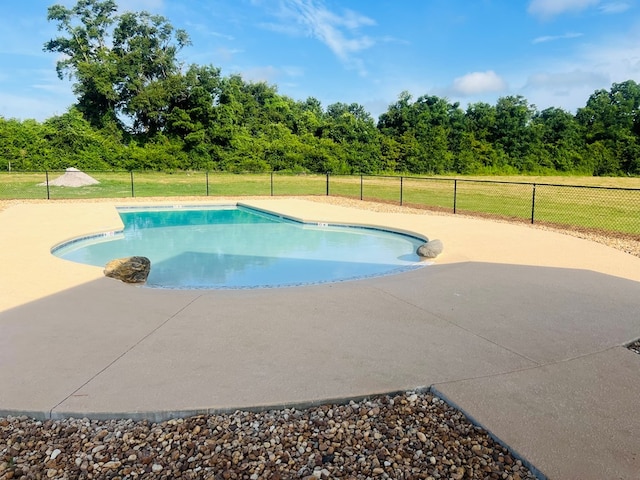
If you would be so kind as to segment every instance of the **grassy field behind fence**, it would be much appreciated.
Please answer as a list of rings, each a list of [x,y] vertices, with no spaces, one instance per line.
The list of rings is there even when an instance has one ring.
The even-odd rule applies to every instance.
[[[428,177],[343,176],[329,176],[328,194],[452,211],[455,205],[457,213],[473,213],[519,219],[529,222],[533,213],[535,221],[611,231],[640,237],[640,178],[558,177],[460,177],[456,183],[452,178]],[[133,187],[131,174],[127,172],[88,172],[100,184],[74,188],[40,185],[46,181],[45,173],[27,173],[1,172],[0,177],[0,199],[71,199],[193,196],[244,196],[327,195],[327,175],[239,174],[192,172],[168,173],[146,172],[133,172]],[[49,172],[50,182],[65,172]],[[608,188],[584,188],[584,186]]]

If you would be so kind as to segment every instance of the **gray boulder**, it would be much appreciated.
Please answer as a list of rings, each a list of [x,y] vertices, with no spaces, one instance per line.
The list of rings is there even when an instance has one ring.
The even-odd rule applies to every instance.
[[[150,272],[151,263],[148,258],[140,256],[134,256],[119,259],[115,259],[107,263],[104,270],[105,276],[123,281],[121,282],[138,284],[145,283]]]
[[[438,239],[434,239],[427,242],[422,245],[417,249],[417,253],[420,257],[427,258],[435,258],[442,253],[443,249],[443,245],[442,241]]]

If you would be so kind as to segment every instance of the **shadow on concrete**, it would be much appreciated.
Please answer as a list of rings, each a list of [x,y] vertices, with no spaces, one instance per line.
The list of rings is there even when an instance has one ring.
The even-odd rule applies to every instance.
[[[599,458],[599,473],[637,467],[638,458],[629,454],[627,444],[640,445],[640,428],[621,428],[617,417],[603,417],[605,411],[634,411],[638,396],[639,375],[626,364],[636,362],[617,349],[640,335],[640,283],[585,270],[478,263],[461,263],[426,267],[406,273],[357,281],[294,288],[180,291],[134,287],[104,278],[0,313],[0,386],[0,414],[23,412],[39,418],[74,416],[151,418],[157,420],[174,416],[247,408],[297,406],[436,385],[436,390],[544,471],[566,473],[564,453],[555,454],[555,438],[572,437],[571,449],[593,452],[605,430],[611,458]],[[530,442],[545,431],[549,434],[548,442]],[[558,420],[564,415],[572,415],[570,422]],[[562,428],[562,435],[553,437],[556,428]],[[615,369],[618,356],[623,367]]]
[[[134,287],[103,279],[0,313],[0,383],[12,386],[0,392],[0,409],[48,413],[76,397],[86,400],[87,412],[109,411],[109,398],[125,412],[283,404],[388,391],[512,371],[566,360],[621,345],[639,336],[640,283],[583,270],[476,263],[424,267],[407,273],[357,281],[305,287],[267,289],[178,291]],[[105,378],[95,409],[81,391],[98,384]],[[175,399],[164,392],[179,389]],[[136,388],[135,395],[124,388]],[[137,398],[129,404],[124,399]]]

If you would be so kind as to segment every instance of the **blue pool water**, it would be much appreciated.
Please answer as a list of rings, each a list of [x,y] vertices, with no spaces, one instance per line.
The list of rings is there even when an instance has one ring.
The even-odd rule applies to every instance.
[[[151,262],[151,271],[146,285],[150,287],[193,289],[278,287],[340,281],[395,273],[423,266],[415,251],[425,240],[411,236],[378,229],[301,223],[247,208],[232,206],[219,206],[204,208],[130,208],[118,209],[125,226],[122,232],[76,240],[54,248],[53,253],[63,259],[103,267],[112,259],[137,255],[148,257]]]

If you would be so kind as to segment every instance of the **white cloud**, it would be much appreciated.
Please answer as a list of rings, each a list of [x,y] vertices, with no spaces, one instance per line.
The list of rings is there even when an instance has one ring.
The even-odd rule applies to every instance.
[[[630,9],[632,5],[628,2],[617,1],[619,2],[609,2],[602,5],[599,9],[602,13],[609,14],[617,14],[622,13]]]
[[[535,38],[532,42],[534,44],[543,43],[560,40],[567,39],[571,39],[580,37],[584,34],[571,32],[562,35],[552,36],[543,36]]]
[[[411,42],[407,40],[399,38],[398,38],[388,35],[381,37],[377,40],[383,43],[401,45],[411,45]]]
[[[328,10],[320,0],[284,0],[281,4],[281,10],[277,15],[283,20],[280,24],[266,23],[263,26],[275,31],[292,35],[304,35],[315,38],[324,44],[345,64],[360,71],[362,75],[366,74],[362,61],[353,55],[373,46],[376,42],[370,37],[359,32],[360,28],[376,25],[374,20],[347,8],[341,15]]]
[[[238,53],[242,53],[244,51],[240,49],[232,49],[224,47],[220,47],[215,50],[215,59],[223,61],[228,62],[232,60]]]
[[[268,22],[263,22],[258,25],[265,29],[278,33],[291,36],[301,36],[305,35],[305,34],[298,25],[292,24],[287,24]]]
[[[157,12],[164,10],[164,0],[128,0],[118,7],[118,11],[125,11],[136,12],[140,11]]]
[[[531,0],[528,8],[528,12],[533,15],[545,18],[556,16],[568,12],[577,12],[599,4],[601,0]]]
[[[259,67],[255,67],[247,69],[243,69],[241,72],[243,79],[254,82],[263,82],[272,83],[275,78],[279,75],[280,71],[276,67],[272,66],[263,66]]]
[[[31,95],[27,96],[7,94],[0,93],[0,116],[7,118],[14,118],[23,120],[28,118],[32,118],[42,122],[54,115],[60,115],[66,112],[69,107],[74,101],[73,97],[67,96],[49,96],[45,98],[37,98]]]
[[[624,81],[630,79],[638,79],[640,76],[640,44],[638,44],[639,39],[637,35],[635,38],[624,39],[626,41],[615,44],[608,44],[591,47],[585,54],[587,61],[595,67],[599,72],[606,72],[614,82]]]
[[[507,84],[502,78],[493,71],[490,70],[485,72],[474,72],[454,79],[452,90],[455,94],[464,96],[503,91],[507,89]]]
[[[284,74],[290,77],[299,77],[304,76],[304,69],[300,67],[292,66],[285,66],[281,67],[281,69]]]
[[[156,13],[163,10],[165,6],[165,0],[127,0],[122,2],[118,2],[117,9],[118,13],[127,12],[131,12],[146,11]],[[71,9],[77,4],[77,0],[60,0],[56,2],[48,2],[51,4],[55,3],[62,5],[67,8]]]
[[[568,110],[574,110],[584,106],[590,95],[597,90],[610,88],[611,84],[640,78],[640,30],[622,32],[614,37],[600,39],[598,44],[582,44],[571,58],[554,59],[547,58],[544,63],[540,64],[537,72],[530,72],[522,82],[521,94],[540,107],[553,106],[561,106]]]
[[[362,26],[373,25],[374,23],[371,19],[348,10],[342,18],[328,10],[322,5],[312,0],[292,0],[288,3],[291,5],[290,13],[297,21],[301,25],[306,29],[308,34],[316,38],[327,45],[340,59],[347,60],[350,54],[368,48],[373,45],[373,41],[367,36],[355,36],[348,39],[346,33],[342,31],[340,27],[344,27],[349,30],[354,30]]]
[[[603,73],[577,69],[572,71],[549,73],[537,73],[530,76],[527,82],[527,86],[538,88],[547,88],[559,90],[565,90],[578,87],[591,87],[595,89],[609,82],[609,76]]]
[[[75,101],[75,97],[72,92],[72,84],[67,80],[59,80],[54,70],[35,68],[17,67],[10,70],[0,71],[1,86],[0,91],[0,116],[7,118],[34,118],[40,121],[55,115],[64,113]]]
[[[205,36],[209,36],[219,38],[230,41],[232,41],[236,38],[231,35],[214,30],[213,31],[210,25],[203,23],[195,23],[188,21],[183,23],[187,29],[191,32],[195,31],[195,32]]]
[[[257,82],[263,81],[269,83],[273,83],[277,79],[284,78],[296,78],[304,75],[304,71],[299,67],[291,66],[277,67],[270,65],[266,66],[259,66],[248,68],[238,69],[245,80]]]

